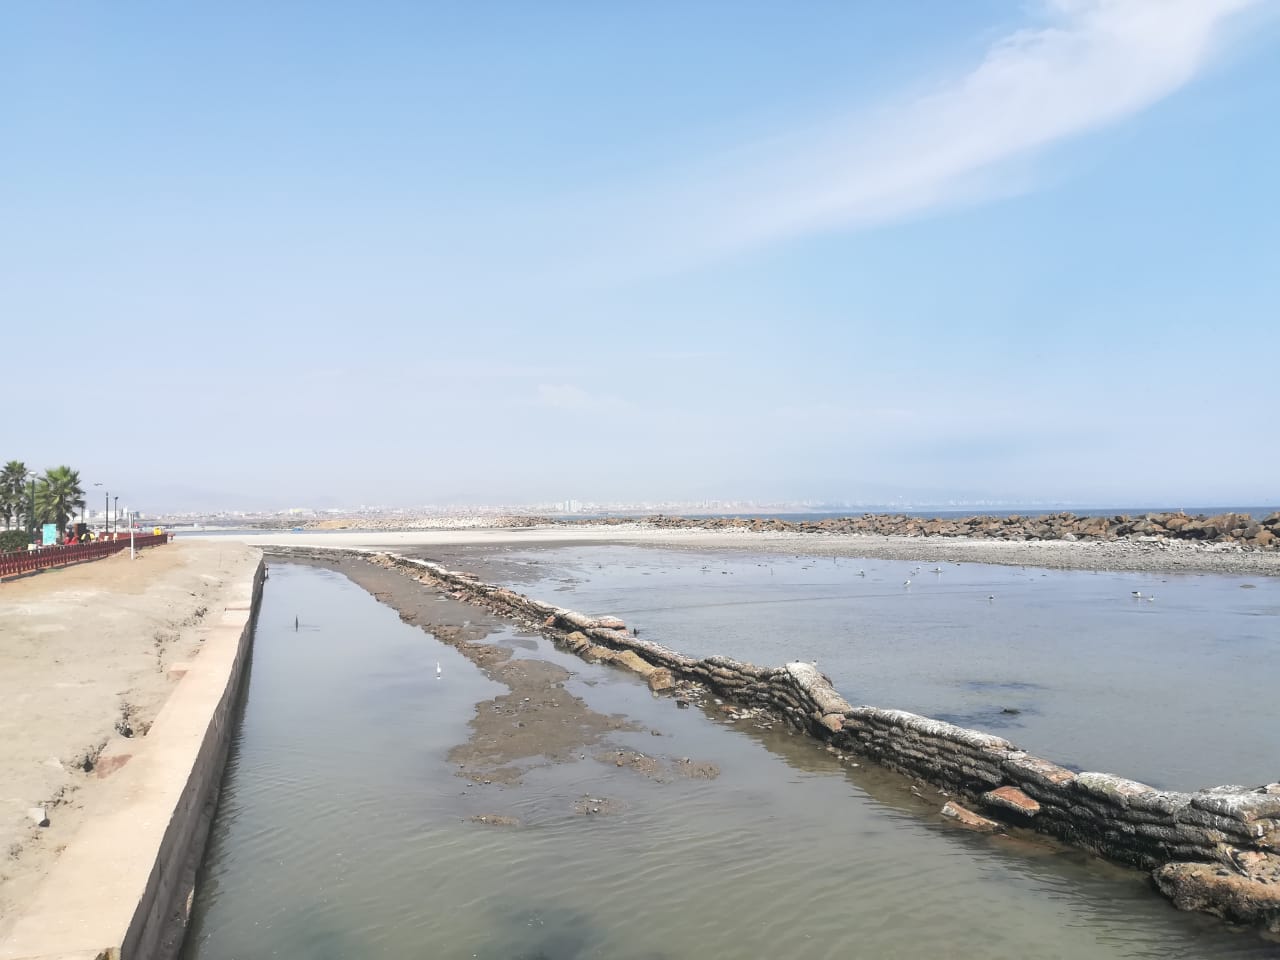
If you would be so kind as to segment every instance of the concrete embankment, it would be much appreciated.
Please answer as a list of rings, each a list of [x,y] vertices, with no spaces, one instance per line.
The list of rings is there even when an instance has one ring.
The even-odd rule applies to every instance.
[[[426,583],[441,586],[457,597],[536,628],[584,658],[613,662],[644,675],[657,693],[691,682],[735,703],[770,711],[836,749],[867,757],[896,771],[946,790],[954,797],[941,812],[969,827],[986,830],[1027,827],[1124,864],[1150,871],[1157,886],[1180,908],[1198,910],[1280,932],[1280,782],[1254,788],[1228,786],[1193,792],[1164,791],[1111,774],[1074,771],[1024,751],[1002,738],[903,711],[850,704],[812,664],[797,662],[778,667],[759,667],[724,657],[693,658],[632,634],[617,617],[591,616],[539,601],[426,561],[389,554],[366,555],[368,559]]]
[[[174,955],[180,945],[199,861],[217,800],[240,689],[248,661],[266,566],[259,559],[250,578],[227,589],[221,612],[206,619],[208,631],[198,656],[192,660],[143,739],[129,741],[131,754],[115,756],[117,767],[94,800],[88,816],[0,944],[0,960],[27,958],[84,958],[90,960],[146,960]]]

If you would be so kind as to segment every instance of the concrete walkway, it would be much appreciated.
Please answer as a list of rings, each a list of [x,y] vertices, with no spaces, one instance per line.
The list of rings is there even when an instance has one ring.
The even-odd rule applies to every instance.
[[[0,585],[0,942],[85,822],[110,814],[109,787],[117,769],[149,745],[146,733],[182,677],[184,664],[196,658],[229,601],[251,582],[260,552],[247,545],[181,540],[141,551],[132,562],[127,552],[90,564],[51,570]],[[44,808],[49,826],[39,827],[31,810]]]

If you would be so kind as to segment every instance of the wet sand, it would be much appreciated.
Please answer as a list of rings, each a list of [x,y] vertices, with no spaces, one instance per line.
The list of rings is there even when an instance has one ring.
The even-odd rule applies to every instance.
[[[485,636],[510,626],[507,622],[397,572],[350,556],[330,561],[291,557],[286,561],[335,570],[398,612],[402,621],[420,628],[466,657],[490,678],[508,687],[508,692],[478,704],[469,725],[472,736],[449,751],[449,761],[457,766],[457,774],[474,784],[516,785],[533,768],[591,757],[604,764],[631,769],[660,782],[680,776],[714,778],[715,766],[685,758],[670,758],[626,749],[610,739],[610,734],[646,732],[622,714],[601,714],[564,688],[571,673],[561,665],[528,656],[514,657],[512,648],[484,642]],[[507,818],[489,813],[477,815],[477,822],[504,824]],[[599,812],[600,803],[586,804],[581,812]]]
[[[660,529],[638,524],[590,528],[542,527],[439,530],[312,532],[294,533],[278,531],[216,534],[201,538],[298,547],[380,548],[406,552],[415,547],[425,557],[434,549],[554,545],[620,544],[696,550],[740,550],[761,553],[874,558],[937,563],[955,560],[966,562],[1076,570],[1207,573],[1280,576],[1280,553],[1244,550],[1234,544],[1204,544],[1188,541],[1008,541],[955,537],[904,537],[735,530]]]

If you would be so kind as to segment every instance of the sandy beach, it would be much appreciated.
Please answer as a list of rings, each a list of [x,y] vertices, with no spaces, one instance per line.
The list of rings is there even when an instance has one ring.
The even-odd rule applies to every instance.
[[[250,577],[259,551],[243,544],[189,539],[141,551],[133,562],[125,553],[0,584],[0,822],[0,935],[94,806],[95,791],[126,754],[146,747],[145,733],[181,675],[182,665],[199,654],[205,616],[220,612],[223,589]],[[39,827],[29,811],[43,807],[49,826]]]
[[[373,548],[391,550],[439,547],[501,548],[507,546],[553,546],[579,544],[622,544],[696,550],[737,550],[770,553],[876,558],[930,562],[957,561],[1059,569],[1232,574],[1250,576],[1280,576],[1280,553],[1247,550],[1232,544],[1204,544],[1190,541],[1128,540],[1110,542],[1014,541],[952,537],[905,537],[736,530],[660,529],[636,524],[601,527],[574,527],[476,528],[443,530],[227,533],[200,538],[211,540],[231,540],[260,545]]]

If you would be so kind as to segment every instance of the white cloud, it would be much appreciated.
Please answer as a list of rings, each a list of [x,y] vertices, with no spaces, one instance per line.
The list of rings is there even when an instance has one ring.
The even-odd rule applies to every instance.
[[[585,409],[594,405],[591,395],[581,388],[570,384],[539,384],[536,391],[538,403],[544,406],[557,409],[572,410]]]
[[[629,192],[629,199],[605,212],[608,233],[625,236],[632,267],[638,257],[659,270],[821,230],[864,228],[1009,192],[1009,165],[1055,143],[1107,126],[1148,108],[1186,85],[1210,61],[1221,26],[1235,14],[1270,0],[1046,0],[1039,25],[1011,32],[991,45],[981,64],[927,95],[743,148],[715,160],[714,171],[688,175],[677,189],[669,185]]]

